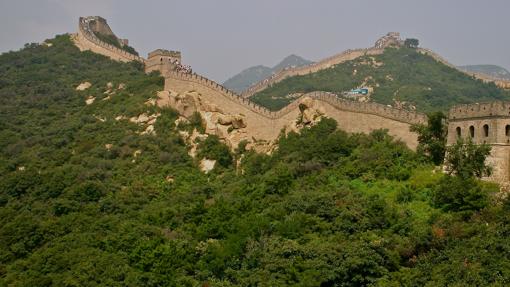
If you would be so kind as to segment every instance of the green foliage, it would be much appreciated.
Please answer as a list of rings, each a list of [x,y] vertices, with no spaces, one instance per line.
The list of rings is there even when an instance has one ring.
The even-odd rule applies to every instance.
[[[117,38],[113,35],[106,35],[101,33],[95,32],[94,31],[94,35],[104,42],[114,46],[127,52],[137,56],[139,55],[137,51],[132,47],[128,45],[122,45]]]
[[[205,158],[213,160],[216,160],[219,165],[226,168],[232,165],[233,158],[227,146],[220,142],[219,137],[211,135],[204,140],[199,143],[198,148],[198,152],[197,157],[200,159]]]
[[[315,126],[281,136],[276,150],[270,155],[246,151],[241,144],[236,155],[242,163],[234,167],[231,154],[216,136],[199,143],[198,154],[217,160],[221,168],[206,175],[197,168],[174,125],[177,115],[174,111],[144,105],[162,86],[162,79],[156,74],[145,75],[137,64],[118,63],[89,52],[80,53],[66,35],[50,40],[54,46],[27,45],[24,50],[0,55],[0,242],[0,286],[401,286],[506,286],[510,280],[510,219],[508,203],[498,206],[486,204],[495,188],[475,181],[464,182],[459,178],[444,177],[401,143],[394,140],[382,129],[368,135],[348,134],[338,129],[335,121],[325,118]],[[156,134],[141,134],[145,127],[115,117],[133,117],[142,114],[160,114],[154,126]],[[107,101],[105,93],[107,82],[126,83],[126,90],[116,90]],[[84,81],[92,82],[92,87],[81,93],[74,88]],[[97,97],[93,105],[84,104],[87,96]],[[190,129],[199,127],[201,120],[197,119]]]
[[[409,103],[416,106],[417,110],[423,112],[446,111],[452,106],[458,104],[464,104],[507,99],[510,94],[509,92],[498,88],[492,83],[485,83],[437,61],[433,58],[420,52],[413,48],[388,48],[382,55],[363,56],[308,75],[290,77],[254,95],[251,100],[272,110],[279,110],[293,100],[286,95],[297,93],[305,93],[315,91],[323,91],[341,94],[363,85],[373,87],[374,91],[370,98],[375,102],[387,105],[394,105],[396,100]],[[383,63],[379,66],[371,64],[372,62]]]
[[[406,46],[408,48],[417,48],[419,45],[419,40],[414,38],[406,38],[404,42],[404,46]]]
[[[486,158],[490,155],[491,147],[486,144],[477,145],[472,142],[470,138],[466,139],[458,138],[456,143],[447,148],[446,161],[446,166],[449,174],[452,174],[465,179],[475,176],[476,177],[489,176],[492,171],[492,167],[486,164]]]
[[[457,176],[445,176],[439,183],[434,191],[433,198],[434,204],[446,211],[465,212],[471,212],[480,210],[484,208],[488,205],[489,201],[487,190],[482,189],[482,185],[472,178],[465,179]]]
[[[447,130],[446,117],[442,112],[428,113],[428,121],[427,125],[417,124],[411,126],[411,131],[418,133],[418,142],[419,140],[418,152],[423,154],[428,157],[435,165],[439,165],[443,163],[446,149]]]

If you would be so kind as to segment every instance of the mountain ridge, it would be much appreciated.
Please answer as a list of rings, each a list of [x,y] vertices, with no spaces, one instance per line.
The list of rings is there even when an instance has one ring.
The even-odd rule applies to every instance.
[[[487,75],[491,77],[503,79],[508,80],[510,80],[510,72],[506,69],[505,68],[498,65],[488,64],[480,64],[478,65],[468,65],[458,66],[458,68],[464,71],[468,72],[479,73]]]
[[[235,75],[226,80],[222,85],[227,88],[238,93],[241,93],[252,85],[265,79],[269,77],[273,74],[288,67],[297,67],[307,65],[314,62],[305,59],[301,57],[294,54],[291,54],[283,59],[271,68],[263,65],[258,65],[247,68]]]

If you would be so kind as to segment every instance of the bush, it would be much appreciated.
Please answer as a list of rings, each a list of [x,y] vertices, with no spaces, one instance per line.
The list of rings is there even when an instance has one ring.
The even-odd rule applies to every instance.
[[[445,176],[440,181],[433,193],[433,203],[438,207],[446,211],[461,212],[472,213],[470,212],[478,211],[486,207],[489,202],[489,197],[487,191],[483,189],[481,184],[475,178],[469,178],[465,179],[460,177],[453,176]]]
[[[198,153],[197,155],[199,159],[205,158],[213,160],[216,160],[219,165],[225,168],[230,167],[232,164],[233,159],[229,149],[226,145],[221,142],[217,136],[210,135],[203,141],[199,143],[198,148]]]
[[[72,199],[82,202],[96,202],[106,193],[105,188],[103,184],[97,181],[86,181],[75,186],[71,188]]]

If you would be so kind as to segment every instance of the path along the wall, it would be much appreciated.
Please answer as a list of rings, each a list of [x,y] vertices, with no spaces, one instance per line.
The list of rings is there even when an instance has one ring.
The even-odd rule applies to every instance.
[[[335,65],[343,63],[347,61],[353,60],[361,56],[370,55],[378,55],[384,52],[384,48],[369,48],[367,49],[358,49],[348,50],[333,56],[329,57],[318,62],[303,66],[281,70],[268,78],[254,84],[241,94],[243,97],[248,98],[261,91],[289,77],[301,75],[305,75],[329,68]],[[429,49],[421,48],[416,49],[421,53],[429,55],[437,61],[468,75],[472,76],[485,82],[494,82],[499,88],[510,89],[510,81],[502,79],[494,78],[488,75],[476,73],[472,73],[461,70],[447,61],[446,59]]]
[[[409,130],[412,124],[427,122],[424,114],[394,108],[375,103],[362,103],[340,99],[335,94],[324,92],[314,92],[306,94],[282,109],[275,112],[266,109],[206,78],[196,74],[187,74],[175,72],[169,72],[165,75],[165,90],[183,93],[194,91],[201,95],[202,100],[221,108],[224,113],[234,115],[242,115],[245,120],[247,133],[257,140],[271,141],[277,138],[281,130],[294,124],[301,113],[299,105],[306,102],[308,106],[311,100],[315,109],[319,110],[325,116],[335,119],[338,123],[339,128],[351,133],[368,133],[377,129],[388,129],[389,134],[401,140],[414,150],[417,146],[417,135]]]
[[[94,34],[90,24],[92,17],[80,17],[79,22],[78,33],[73,36],[73,39],[77,47],[82,51],[89,50],[95,53],[101,54],[106,56],[114,60],[125,62],[138,61],[144,63],[145,59],[136,55],[130,53],[126,51],[107,43],[101,40]]]
[[[318,62],[313,63],[304,66],[285,69],[281,70],[272,76],[257,83],[241,94],[243,98],[248,98],[261,91],[285,79],[293,76],[304,75],[317,72],[321,70],[326,69],[338,64],[355,59],[361,56],[370,55],[378,55],[383,53],[384,49],[374,48],[368,49],[350,49],[343,52],[324,59]]]

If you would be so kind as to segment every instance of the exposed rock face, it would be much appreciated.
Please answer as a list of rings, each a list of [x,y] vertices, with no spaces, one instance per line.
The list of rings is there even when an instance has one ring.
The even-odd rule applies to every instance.
[[[90,96],[85,100],[86,104],[86,105],[90,105],[95,101],[95,97]]]
[[[82,83],[76,87],[76,90],[79,91],[83,91],[91,87],[93,85],[89,82],[84,82]]]
[[[200,168],[203,172],[207,174],[208,173],[215,168],[216,160],[212,160],[204,158],[200,162]]]
[[[176,122],[176,125],[182,122],[187,122],[195,113],[199,113],[202,119],[206,129],[206,133],[216,135],[223,140],[233,149],[237,148],[240,142],[244,140],[249,140],[247,132],[244,130],[247,126],[245,118],[242,114],[227,114],[218,106],[203,99],[199,93],[193,91],[180,94],[170,91],[163,91],[158,93],[157,105],[161,107],[165,106],[169,106],[178,111],[181,116]]]

